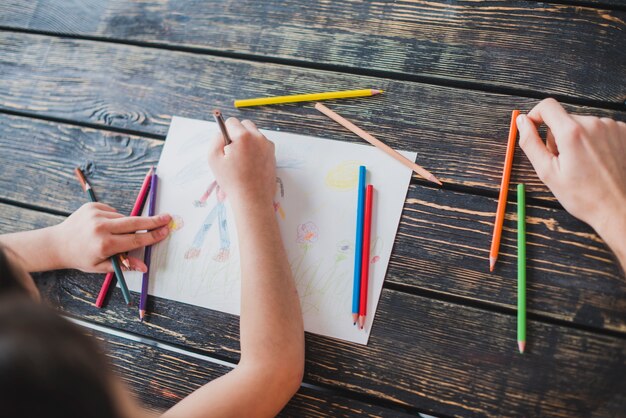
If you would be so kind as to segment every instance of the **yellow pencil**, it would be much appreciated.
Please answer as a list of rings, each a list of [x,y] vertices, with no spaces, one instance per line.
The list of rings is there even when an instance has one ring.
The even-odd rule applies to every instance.
[[[320,103],[316,103],[315,108],[319,111],[373,145],[415,172],[424,178],[439,185],[443,184],[431,173],[419,165],[405,157],[373,136]]]
[[[383,93],[383,90],[371,89],[364,89],[360,90],[352,90],[317,93],[282,96],[236,100],[234,102],[234,107],[244,107],[277,104],[298,102],[307,101],[316,101],[333,99],[350,98],[370,96],[377,95]]]

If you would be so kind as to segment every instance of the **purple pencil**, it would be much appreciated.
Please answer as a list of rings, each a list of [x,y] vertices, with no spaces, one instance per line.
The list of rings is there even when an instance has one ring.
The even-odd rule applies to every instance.
[[[148,291],[150,268],[151,250],[151,246],[146,246],[144,254],[144,262],[148,269],[142,276],[142,285],[139,308],[140,319],[142,322],[145,316]],[[153,167],[153,173],[151,179],[149,203],[148,212],[148,216],[154,216],[155,212],[157,189],[157,184],[158,178],[155,170]]]

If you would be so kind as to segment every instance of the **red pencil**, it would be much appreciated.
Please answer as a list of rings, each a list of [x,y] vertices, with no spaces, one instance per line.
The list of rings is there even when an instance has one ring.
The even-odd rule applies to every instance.
[[[147,198],[150,185],[150,181],[153,173],[153,168],[151,167],[146,176],[144,180],[131,212],[129,216],[138,216],[142,210]],[[95,305],[100,309],[103,305],[104,299],[113,280],[113,273],[108,273],[105,278],[96,301]]]
[[[371,184],[366,187],[363,233],[362,258],[360,296],[359,323],[359,327],[363,329],[367,312],[367,303],[370,250],[371,226],[373,199],[374,190]]]
[[[105,298],[114,276],[114,272],[109,272],[105,277],[102,286],[95,303],[96,307],[101,308],[102,308],[104,301]]]

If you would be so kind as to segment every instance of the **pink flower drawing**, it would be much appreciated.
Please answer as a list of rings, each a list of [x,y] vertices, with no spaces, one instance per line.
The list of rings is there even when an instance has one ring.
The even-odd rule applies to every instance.
[[[307,223],[300,224],[297,229],[297,244],[308,244],[316,242],[318,238],[318,229],[316,225],[312,222],[305,222]]]

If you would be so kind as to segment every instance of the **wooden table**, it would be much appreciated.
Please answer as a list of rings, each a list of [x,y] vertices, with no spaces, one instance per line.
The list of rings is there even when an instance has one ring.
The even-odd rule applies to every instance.
[[[414,416],[421,412],[438,416],[626,416],[626,281],[610,251],[592,229],[567,214],[537,178],[522,151],[516,154],[511,186],[524,181],[528,190],[528,353],[516,353],[516,247],[514,203],[509,205],[497,271],[490,275],[487,260],[511,109],[529,110],[541,97],[556,96],[570,111],[626,119],[626,6],[622,0],[489,1],[425,0],[372,1],[268,0],[179,1],[175,0],[2,0],[0,10],[0,233],[57,224],[86,201],[71,172],[74,166],[84,164],[100,199],[127,213],[148,167],[158,160],[172,115],[210,120],[210,110],[219,106],[228,116],[253,119],[260,127],[361,142],[306,104],[233,110],[233,98],[370,87],[386,89],[384,98],[334,101],[334,108],[397,149],[417,150],[418,160],[446,184],[441,190],[413,176],[369,345],[365,347],[307,334],[305,384],[282,413],[286,416]],[[159,299],[150,299],[151,322],[139,324],[136,310],[125,307],[117,290],[101,311],[92,306],[103,276],[63,271],[36,275],[44,297],[68,317],[77,318],[107,343],[111,359],[143,403],[156,410],[164,410],[201,385],[229,370],[239,358],[238,319],[233,316]]]

